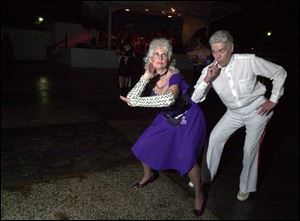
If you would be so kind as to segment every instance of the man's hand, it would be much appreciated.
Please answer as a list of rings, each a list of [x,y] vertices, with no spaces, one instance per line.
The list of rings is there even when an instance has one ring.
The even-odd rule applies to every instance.
[[[205,78],[204,77],[204,81],[207,83],[210,83],[218,77],[221,71],[221,69],[219,65],[216,63],[218,62],[214,62],[211,66],[208,67],[207,74]]]
[[[268,100],[267,101],[260,105],[257,109],[258,110],[258,114],[263,116],[264,115],[268,115],[271,110],[276,106],[276,103],[271,102],[273,101]]]

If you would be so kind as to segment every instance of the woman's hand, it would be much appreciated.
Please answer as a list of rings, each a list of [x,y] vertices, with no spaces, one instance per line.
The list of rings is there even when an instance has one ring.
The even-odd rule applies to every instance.
[[[156,76],[157,74],[156,70],[152,63],[149,63],[147,68],[146,69],[145,73],[144,73],[143,77],[145,80],[149,80]]]
[[[120,96],[120,99],[127,103],[129,106],[133,106],[132,105],[130,102],[129,98],[122,96]]]

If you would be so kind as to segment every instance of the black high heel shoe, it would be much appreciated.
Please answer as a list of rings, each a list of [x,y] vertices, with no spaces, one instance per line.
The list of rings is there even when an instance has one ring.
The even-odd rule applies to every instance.
[[[141,184],[138,182],[133,186],[136,188],[142,188],[149,184],[150,183],[154,181],[159,177],[159,173],[158,172],[154,172],[152,176],[144,182]]]
[[[207,201],[206,197],[203,196],[203,201],[202,205],[200,209],[194,209],[194,214],[197,216],[202,216],[205,210]]]

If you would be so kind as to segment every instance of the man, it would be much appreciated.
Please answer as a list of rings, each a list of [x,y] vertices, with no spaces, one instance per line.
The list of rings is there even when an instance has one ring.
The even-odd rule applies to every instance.
[[[224,30],[219,30],[210,37],[209,42],[214,60],[212,64],[204,68],[200,77],[195,86],[195,90],[192,96],[193,102],[200,102],[204,101],[210,88],[213,87],[223,103],[228,108],[226,112],[216,125],[210,134],[207,152],[206,161],[212,180],[216,174],[224,146],[229,137],[238,129],[245,126],[246,130],[246,135],[243,150],[243,168],[240,177],[239,191],[236,198],[241,201],[247,200],[251,192],[256,192],[258,168],[258,159],[259,147],[267,124],[273,114],[272,110],[276,105],[283,94],[284,90],[283,86],[287,75],[286,71],[280,66],[263,59],[252,54],[233,54],[234,45],[233,38],[229,32]],[[266,87],[257,80],[257,76],[263,76],[271,79],[273,85],[270,98],[265,98]]]

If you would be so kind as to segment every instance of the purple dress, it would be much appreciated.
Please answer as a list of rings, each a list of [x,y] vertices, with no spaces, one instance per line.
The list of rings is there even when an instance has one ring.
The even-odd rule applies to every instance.
[[[198,163],[197,158],[204,147],[206,132],[206,124],[203,112],[198,105],[192,101],[188,95],[191,106],[186,112],[184,117],[180,124],[176,127],[169,123],[165,117],[160,111],[157,115],[149,127],[145,129],[132,148],[132,151],[138,160],[144,162],[151,168],[159,171],[171,169],[177,170],[180,174],[182,176],[188,173],[194,165]],[[180,85],[181,94],[187,94],[189,86],[180,74],[178,73],[171,76],[169,80],[169,86],[176,84]]]

